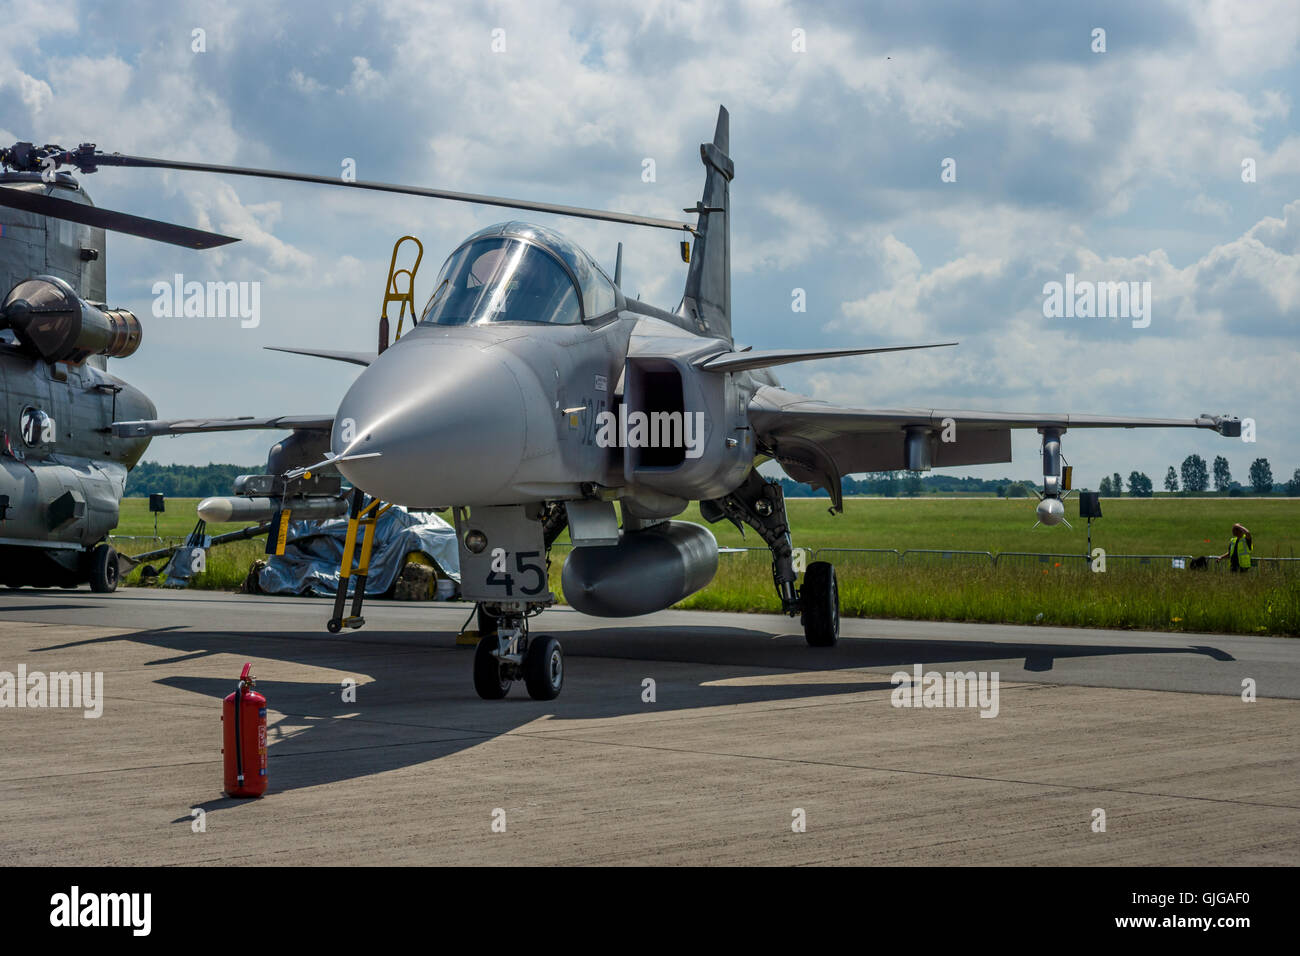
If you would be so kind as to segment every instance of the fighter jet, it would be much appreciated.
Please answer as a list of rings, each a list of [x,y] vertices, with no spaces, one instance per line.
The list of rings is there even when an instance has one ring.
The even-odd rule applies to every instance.
[[[800,617],[809,646],[835,645],[840,628],[836,573],[828,562],[813,562],[798,576],[782,488],[757,470],[772,461],[793,479],[827,490],[833,511],[842,511],[841,477],[852,473],[1010,462],[1012,429],[1035,428],[1042,436],[1043,489],[1036,513],[1045,525],[1064,520],[1061,439],[1070,428],[1187,427],[1238,436],[1241,422],[1224,414],[1172,419],[907,408],[845,408],[783,389],[771,369],[780,365],[954,343],[867,348],[759,349],[738,346],[733,333],[729,245],[730,188],[729,117],[722,108],[712,141],[700,147],[706,183],[692,223],[381,184],[350,184],[675,230],[691,236],[681,247],[689,267],[680,304],[667,310],[627,297],[621,289],[621,252],[611,278],[586,251],[551,229],[518,221],[495,224],[470,235],[448,255],[414,329],[390,345],[383,334],[374,354],[294,346],[285,350],[364,367],[334,413],[275,419],[153,420],[115,422],[116,434],[128,437],[295,425],[295,433],[272,456],[276,476],[259,486],[269,507],[291,511],[311,501],[309,481],[336,469],[355,487],[350,512],[356,520],[383,503],[452,511],[459,540],[462,597],[478,605],[480,633],[473,669],[474,686],[482,698],[501,699],[519,678],[536,699],[554,699],[564,684],[563,651],[554,637],[530,633],[530,620],[557,600],[547,585],[551,546],[566,527],[573,545],[562,572],[563,598],[580,612],[603,617],[633,617],[666,608],[706,586],[716,573],[718,547],[708,527],[675,519],[696,501],[706,522],[728,521],[754,530],[771,549],[773,582],[783,612]],[[350,617],[343,617],[344,586],[330,627],[360,626],[359,596]],[[250,174],[331,183],[325,178],[252,170]]]

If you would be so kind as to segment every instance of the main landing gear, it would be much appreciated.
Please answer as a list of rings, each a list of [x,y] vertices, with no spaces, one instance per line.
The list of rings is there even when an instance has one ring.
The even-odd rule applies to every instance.
[[[833,566],[827,562],[814,562],[806,568],[803,588],[799,591],[806,642],[811,646],[821,647],[832,646],[837,642],[839,630],[839,604],[837,580]]]
[[[507,612],[498,616],[479,603],[477,613],[480,638],[475,651],[473,678],[475,689],[481,698],[491,700],[502,699],[507,695],[513,682],[522,679],[530,696],[536,700],[555,700],[562,690],[564,675],[563,651],[559,641],[548,635],[528,635],[527,617]]]
[[[114,548],[105,542],[101,542],[88,554],[88,578],[91,589],[96,593],[110,593],[116,590],[119,579],[119,566],[118,555]]]
[[[782,488],[779,484],[763,478],[752,470],[743,485],[724,498],[701,502],[701,514],[711,522],[726,517],[739,528],[746,524],[756,530],[771,550],[773,581],[784,612],[790,616],[800,615],[807,644],[816,647],[834,646],[839,636],[839,605],[838,586],[833,566],[827,562],[814,562],[806,568],[803,588],[797,588],[791,541]]]

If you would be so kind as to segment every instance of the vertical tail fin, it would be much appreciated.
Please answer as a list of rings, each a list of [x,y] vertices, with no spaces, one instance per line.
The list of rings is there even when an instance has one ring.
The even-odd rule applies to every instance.
[[[734,166],[729,156],[729,114],[725,107],[720,107],[713,142],[700,145],[701,158],[706,168],[706,180],[702,199],[692,211],[698,212],[698,222],[682,302],[679,313],[692,319],[701,332],[732,341],[729,236],[729,182],[734,178]]]

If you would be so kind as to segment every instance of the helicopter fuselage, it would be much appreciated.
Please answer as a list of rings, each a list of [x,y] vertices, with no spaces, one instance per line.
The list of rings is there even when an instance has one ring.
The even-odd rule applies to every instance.
[[[155,415],[155,405],[138,389],[94,365],[48,364],[13,344],[0,344],[0,395],[4,395],[0,423],[0,503],[8,504],[0,528],[0,580],[10,584],[62,583],[68,572],[78,577],[84,552],[102,539],[116,526],[127,474],[147,449],[148,439],[114,437],[110,426],[117,415]]]

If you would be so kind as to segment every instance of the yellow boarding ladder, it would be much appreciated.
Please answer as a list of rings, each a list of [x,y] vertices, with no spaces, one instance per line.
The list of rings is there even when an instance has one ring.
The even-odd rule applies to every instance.
[[[327,626],[330,633],[337,633],[345,626],[351,629],[358,629],[365,623],[361,613],[377,521],[392,505],[373,497],[368,504],[364,502],[365,494],[358,488],[354,488],[341,561],[338,585],[335,598],[334,613]],[[350,580],[354,575],[353,562],[359,533],[361,541],[359,559],[355,571],[356,583],[350,615],[343,617]]]
[[[423,251],[422,243],[415,236],[405,235],[395,243],[392,253],[379,324],[378,353],[384,352],[389,346],[389,325],[388,308],[391,302],[400,305],[396,335],[394,341],[400,339],[402,324],[409,310],[413,324],[417,321],[417,317],[413,291],[415,275],[422,261]],[[397,269],[398,253],[403,244],[408,241],[413,242],[417,249],[414,264],[408,269]],[[404,289],[399,279],[404,276],[405,280]]]

